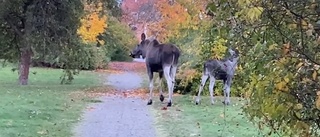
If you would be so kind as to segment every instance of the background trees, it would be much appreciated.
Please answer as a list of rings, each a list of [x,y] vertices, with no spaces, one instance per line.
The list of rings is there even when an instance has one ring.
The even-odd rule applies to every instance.
[[[39,56],[48,54],[56,56],[66,50],[70,50],[75,49],[76,45],[75,41],[77,37],[75,33],[79,25],[79,19],[82,13],[82,3],[79,1],[75,1],[69,2],[65,0],[54,1],[32,0],[14,0],[12,1],[2,1],[0,15],[0,19],[1,29],[0,33],[4,42],[1,43],[1,53],[3,53],[2,58],[10,59],[10,61],[19,61],[19,84],[24,85],[28,84],[29,68],[32,56],[38,53],[43,53]],[[65,57],[66,61],[70,58]]]
[[[87,1],[77,0],[72,2],[65,0],[50,1],[46,0],[15,0],[9,1],[3,0],[0,6],[0,36],[1,40],[0,45],[0,59],[4,59],[11,62],[15,62],[19,63],[19,84],[24,85],[28,84],[29,67],[31,62],[36,66],[45,64],[45,66],[52,66],[65,69],[66,74],[62,76],[62,83],[70,83],[73,78],[73,74],[77,74],[79,69],[94,69],[100,67],[110,59],[111,54],[107,54],[106,50],[92,48],[98,44],[105,45],[105,42],[96,37],[107,30],[106,20],[110,17],[119,18],[121,15],[119,2],[114,0],[101,0]],[[130,43],[124,42],[121,46],[129,46]],[[127,30],[123,31],[128,35],[133,34]],[[104,47],[110,47],[109,44]]]

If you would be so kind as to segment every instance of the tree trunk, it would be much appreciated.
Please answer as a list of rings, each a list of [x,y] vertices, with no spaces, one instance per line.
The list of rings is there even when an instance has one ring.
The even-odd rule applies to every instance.
[[[28,83],[29,70],[31,61],[31,55],[32,57],[31,50],[29,48],[25,48],[21,50],[20,62],[19,63],[19,84],[22,85],[27,85]]]

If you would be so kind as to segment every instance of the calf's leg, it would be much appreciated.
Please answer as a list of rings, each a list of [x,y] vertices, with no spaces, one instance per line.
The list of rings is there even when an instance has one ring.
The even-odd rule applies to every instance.
[[[213,88],[214,90],[215,80],[216,80],[214,76],[210,76],[210,80],[209,89],[211,100],[211,104],[214,104],[214,93]]]
[[[222,102],[226,105],[229,105],[230,103],[230,92],[232,80],[232,77],[229,77],[229,75],[224,85],[224,102]]]
[[[201,81],[200,87],[199,88],[198,95],[196,99],[196,102],[195,102],[197,106],[200,102],[200,96],[204,86],[209,76],[208,75],[204,73],[202,76]]]

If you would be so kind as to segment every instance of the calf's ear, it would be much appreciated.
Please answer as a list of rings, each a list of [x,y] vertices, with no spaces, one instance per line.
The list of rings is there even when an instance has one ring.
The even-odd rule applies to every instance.
[[[141,39],[143,42],[146,38],[146,37],[145,33],[142,33],[141,35]]]

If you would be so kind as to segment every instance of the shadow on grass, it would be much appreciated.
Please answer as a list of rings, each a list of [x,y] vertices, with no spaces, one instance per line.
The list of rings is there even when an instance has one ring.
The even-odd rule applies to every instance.
[[[187,95],[178,95],[173,98],[174,102],[173,107],[165,109],[166,102],[160,103],[159,99],[155,98],[154,100],[157,100],[152,107],[152,111],[155,117],[158,134],[159,137],[192,136],[215,137],[246,137],[259,136],[259,130],[250,122],[247,119],[242,112],[241,108],[244,104],[244,102],[238,98],[232,98],[231,105],[225,107],[222,103],[222,97],[216,97],[216,103],[213,105],[211,105],[209,97],[202,97],[202,102],[199,106],[194,104],[194,97]]]

